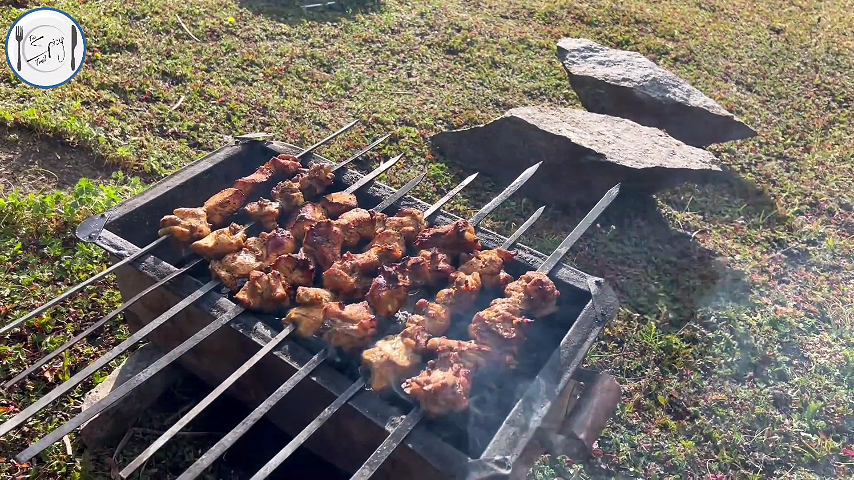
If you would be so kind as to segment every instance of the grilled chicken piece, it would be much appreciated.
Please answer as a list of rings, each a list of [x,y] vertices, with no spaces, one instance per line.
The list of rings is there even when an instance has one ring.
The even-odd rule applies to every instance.
[[[300,174],[292,179],[278,183],[271,191],[271,198],[279,203],[280,208],[285,211],[292,211],[301,206],[305,203],[303,192],[299,188],[299,182]]]
[[[158,234],[160,236],[172,235],[175,239],[181,242],[192,242],[205,237],[211,233],[211,226],[207,220],[207,213],[203,207],[195,208],[179,208],[174,210],[172,215],[165,216],[161,219]]]
[[[220,260],[215,260],[210,262],[210,272],[216,277],[228,288],[233,291],[239,291],[238,280],[243,278],[247,278],[252,271],[261,269],[262,265],[258,258],[257,253],[245,247],[238,252],[228,254]]]
[[[234,297],[245,309],[273,313],[289,305],[290,295],[292,288],[281,273],[275,270],[268,273],[254,271],[250,272],[248,280]]]
[[[407,243],[411,243],[415,241],[419,233],[426,228],[426,222],[423,213],[419,210],[411,208],[402,208],[393,216],[385,218],[385,228],[400,232],[403,236]]]
[[[291,254],[297,251],[297,243],[295,238],[288,230],[281,228],[277,228],[270,232],[262,232],[258,237],[261,243],[263,241],[262,256],[258,259],[261,261],[263,268],[271,266],[280,255]]]
[[[271,266],[272,271],[278,271],[289,284],[295,286],[310,286],[314,283],[315,269],[314,263],[302,252],[299,254],[290,254],[280,255]]]
[[[320,203],[326,211],[329,218],[335,219],[346,212],[358,208],[357,200],[355,195],[351,193],[342,191],[340,192],[331,193],[323,197]]]
[[[381,265],[392,263],[401,259],[404,247],[402,237],[399,233],[388,230],[383,230],[375,238],[364,253],[356,254],[346,252],[323,273],[323,286],[344,298],[357,298],[366,294],[370,287],[374,276]]]
[[[362,362],[371,370],[371,388],[377,392],[386,390],[401,379],[416,372],[422,358],[416,353],[397,335],[389,335],[379,341],[372,347],[364,351],[362,355]]]
[[[268,181],[276,174],[280,174],[286,177],[290,177],[297,173],[301,167],[300,160],[291,155],[281,154],[272,158],[258,168],[251,174],[245,177],[238,179],[235,183],[235,188],[242,191],[246,197],[250,196],[255,187]]]
[[[481,278],[478,272],[467,274],[457,271],[450,275],[450,287],[439,291],[436,296],[436,303],[447,306],[458,312],[462,312],[473,308],[477,300],[482,284]]]
[[[491,354],[491,348],[487,345],[479,344],[473,341],[466,341],[450,339],[443,337],[436,337],[428,341],[426,346],[427,350],[438,354],[438,358],[442,358],[452,353],[458,354],[455,361],[462,364],[465,369],[478,370],[486,366]]]
[[[301,286],[297,288],[295,301],[300,305],[290,309],[284,319],[284,321],[296,324],[298,334],[304,337],[308,337],[314,335],[319,331],[323,324],[323,312],[325,304],[331,302],[336,301],[334,295],[325,289],[306,287]]]
[[[416,288],[424,286],[436,286],[447,282],[454,269],[450,262],[450,258],[436,249],[422,250],[417,257],[411,257],[406,262],[406,270],[412,287]]]
[[[493,300],[488,307],[475,315],[469,327],[469,336],[481,345],[488,345],[498,356],[503,358],[507,366],[513,366],[519,349],[526,339],[524,330],[533,321],[521,315],[522,311],[519,304],[519,297],[512,298],[501,298]]]
[[[415,307],[415,314],[409,317],[406,323],[406,328],[399,334],[418,352],[424,352],[427,348],[428,341],[435,336],[442,335],[446,332],[450,325],[451,317],[451,311],[446,307],[436,303],[430,302],[425,299],[419,299]]]
[[[359,208],[355,208],[342,214],[334,223],[342,232],[344,236],[344,246],[351,247],[358,245],[362,241],[374,238],[377,232],[377,226],[385,219],[385,215]]]
[[[307,203],[302,206],[299,211],[293,213],[287,223],[287,227],[298,241],[302,242],[306,232],[309,228],[317,222],[326,219],[326,215],[324,209],[319,204],[313,203]]]
[[[393,267],[385,266],[381,267],[381,273],[372,281],[371,286],[367,294],[366,300],[379,317],[388,317],[395,314],[402,307],[406,304],[410,284],[402,265],[398,265]]]
[[[320,269],[324,271],[330,268],[336,260],[340,258],[343,241],[343,235],[339,229],[335,227],[333,221],[326,219],[317,222],[307,230],[304,238],[303,247],[307,255],[311,257],[317,264]]]
[[[468,407],[473,371],[463,366],[457,353],[449,353],[429,362],[427,368],[414,377],[407,379],[402,385],[403,390],[408,394],[416,398],[424,412],[432,416],[439,416],[451,412],[459,412],[464,410]]]
[[[461,254],[461,260],[462,264],[457,270],[466,274],[479,273],[483,286],[489,289],[495,289],[505,286],[514,280],[507,272],[503,270],[505,262],[511,261],[516,255],[512,252],[500,248],[498,249],[477,251],[472,254]]]
[[[243,206],[246,201],[246,195],[240,190],[236,188],[226,188],[211,197],[204,203],[204,207],[207,217],[207,221],[214,226],[223,225],[229,217],[235,213]]]
[[[558,310],[557,303],[560,293],[557,289],[553,281],[545,274],[538,272],[528,272],[519,277],[519,279],[509,284],[505,288],[505,296],[512,298],[519,298],[521,302],[521,309],[528,314],[536,318],[540,318],[550,315]]]
[[[278,227],[277,221],[280,215],[280,203],[265,199],[262,199],[248,204],[244,208],[246,212],[253,220],[262,224],[264,230],[269,231]]]
[[[246,235],[241,226],[235,223],[233,223],[227,227],[215,230],[203,238],[192,243],[190,246],[191,251],[207,259],[218,259],[229,253],[237,252],[243,248],[246,239]]]
[[[372,313],[367,302],[363,302],[346,305],[340,302],[331,302],[326,304],[323,311],[323,318],[326,329],[322,339],[331,345],[347,350],[362,348],[370,345],[372,337],[377,334],[378,321]]]
[[[459,220],[450,224],[422,230],[417,236],[415,243],[415,247],[420,250],[423,249],[437,248],[441,251],[450,254],[464,252],[473,252],[481,248],[480,242],[475,233],[474,227],[467,220]]]
[[[249,273],[254,270],[262,270],[272,265],[280,255],[290,254],[296,251],[296,242],[290,232],[280,228],[270,232],[263,232],[257,237],[252,237],[246,240],[243,247],[240,251],[227,254],[220,260],[211,261],[210,268],[213,275],[220,279],[225,286],[233,291],[238,291],[238,280],[249,277]]]
[[[300,178],[300,189],[306,197],[312,197],[320,194],[333,183],[335,177],[332,171],[333,166],[326,164],[316,164],[311,166],[306,174]]]

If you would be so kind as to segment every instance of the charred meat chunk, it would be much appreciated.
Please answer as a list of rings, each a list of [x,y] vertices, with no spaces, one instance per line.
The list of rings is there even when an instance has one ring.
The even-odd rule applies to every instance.
[[[323,325],[323,312],[325,304],[336,300],[334,296],[331,292],[323,289],[299,286],[297,289],[295,299],[299,306],[291,308],[283,320],[287,322],[297,324],[297,333],[304,337],[312,336],[318,333]]]
[[[251,271],[248,280],[235,296],[236,300],[248,310],[259,311],[270,313],[276,312],[282,308],[288,306],[290,297],[291,287],[280,273],[276,271],[265,273],[258,271]]]
[[[211,233],[211,226],[207,220],[207,213],[203,207],[195,208],[179,208],[174,210],[172,215],[168,215],[163,217],[160,222],[159,236],[171,235],[175,239],[181,242],[192,242],[201,239]]]
[[[251,193],[255,187],[268,181],[276,174],[280,174],[287,177],[293,176],[301,167],[299,160],[294,156],[283,154],[272,158],[264,164],[256,169],[253,173],[245,177],[238,179],[235,183],[235,188],[241,191],[247,198]]]
[[[204,204],[204,208],[207,216],[207,221],[214,226],[219,226],[225,224],[226,220],[243,206],[246,200],[246,196],[241,190],[234,188],[227,188],[210,197]]]
[[[317,222],[308,229],[304,238],[303,248],[306,254],[310,256],[317,264],[320,269],[325,271],[331,267],[335,261],[340,258],[343,241],[343,236],[340,230],[335,226],[331,220],[325,219]]]
[[[443,289],[438,292],[436,296],[436,303],[447,306],[457,312],[462,312],[473,308],[477,300],[482,284],[479,272],[468,274],[457,271],[450,275],[450,284],[449,288]]]
[[[407,243],[411,243],[415,241],[419,233],[426,228],[426,222],[423,213],[419,210],[411,208],[402,208],[393,216],[386,218],[384,228],[397,231],[401,233]]]
[[[431,416],[438,416],[452,412],[459,412],[464,410],[468,407],[473,373],[471,369],[465,368],[460,359],[458,354],[450,353],[428,362],[428,367],[417,375],[404,381],[402,387],[405,392],[415,398],[425,413]]]
[[[379,317],[390,317],[401,309],[406,304],[410,283],[403,269],[403,265],[398,265],[394,267],[382,266],[380,275],[373,279],[370,289],[367,294],[366,299],[369,304]]]
[[[305,197],[313,197],[320,194],[334,182],[334,174],[332,170],[332,166],[327,164],[315,164],[311,166],[306,174],[299,179],[299,187]]]
[[[287,223],[287,227],[298,241],[302,242],[306,232],[309,228],[317,222],[326,219],[326,215],[324,209],[319,204],[313,203],[307,203],[302,206],[299,211],[293,213]]]
[[[264,230],[268,231],[278,227],[278,219],[280,215],[280,203],[265,199],[261,199],[247,204],[244,208],[246,212],[253,220],[262,224]]]
[[[440,252],[436,249],[423,250],[415,257],[411,257],[406,260],[406,269],[411,285],[416,288],[426,286],[437,286],[447,282],[454,269],[450,262],[450,258],[445,254]]]
[[[190,248],[194,253],[210,260],[222,258],[224,255],[242,250],[246,239],[246,235],[241,226],[235,223],[233,223],[227,227],[215,230],[203,238],[192,243]]]
[[[372,337],[377,334],[378,321],[372,313],[367,302],[363,302],[346,305],[340,302],[331,302],[326,304],[323,311],[324,327],[323,339],[331,345],[341,348],[346,351],[365,347],[370,345]]]
[[[355,246],[364,240],[372,239],[376,234],[376,228],[377,222],[380,217],[376,214],[367,210],[359,208],[355,208],[342,214],[334,223],[342,232],[344,240],[344,246],[351,247]]]
[[[371,372],[371,388],[377,392],[386,390],[401,379],[416,372],[422,358],[416,353],[397,335],[390,335],[380,340],[372,347],[362,352],[362,361]]]
[[[473,252],[481,248],[480,242],[475,233],[474,227],[467,220],[459,220],[450,224],[422,230],[417,236],[415,243],[415,247],[420,250],[425,249],[436,248],[443,252],[451,254],[456,253],[466,253]]]
[[[279,203],[280,208],[284,211],[292,211],[301,206],[305,203],[303,192],[299,189],[299,176],[292,179],[278,183],[271,191],[271,198]]]
[[[320,203],[326,211],[329,218],[335,219],[346,212],[358,208],[357,200],[355,195],[351,193],[342,191],[343,192],[335,192],[324,196]]]
[[[312,286],[315,275],[315,267],[311,259],[302,253],[299,254],[290,254],[280,255],[274,262],[270,268],[274,271],[278,271],[288,283],[294,286]]]
[[[514,280],[504,269],[504,263],[510,261],[515,257],[512,252],[500,248],[498,249],[477,251],[472,254],[463,254],[461,257],[462,264],[457,270],[466,274],[478,272],[484,287],[490,289],[494,289],[505,286]]]
[[[469,336],[480,344],[489,346],[496,354],[504,357],[505,363],[509,366],[513,366],[519,349],[526,338],[525,329],[533,320],[522,316],[522,310],[515,298],[500,298],[492,301],[488,307],[475,315],[469,327]]]
[[[508,284],[505,288],[505,297],[521,299],[521,309],[525,312],[536,318],[540,318],[550,315],[558,310],[557,301],[560,297],[560,293],[554,283],[548,276],[543,273],[537,272],[528,272],[519,277],[519,279]]]

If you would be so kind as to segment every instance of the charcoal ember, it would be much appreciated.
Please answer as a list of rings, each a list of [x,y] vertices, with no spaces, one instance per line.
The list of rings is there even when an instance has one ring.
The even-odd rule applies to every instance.
[[[434,149],[442,156],[465,163],[466,168],[476,169],[502,183],[512,182],[519,172],[537,162],[543,161],[536,175],[520,189],[519,193],[553,205],[576,207],[580,201],[594,201],[617,183],[622,182],[623,191],[648,194],[686,182],[701,183],[723,173],[710,152],[686,144],[669,136],[660,129],[643,126],[630,120],[571,108],[530,106],[513,109],[486,125],[436,134],[431,139]]]
[[[745,139],[756,136],[756,132],[717,103],[681,78],[655,64],[640,53],[609,48],[584,38],[562,38],[557,45],[557,56],[568,74],[570,85],[577,94],[584,108],[592,112],[626,118],[642,125],[659,128],[686,144],[703,148],[713,144]]]

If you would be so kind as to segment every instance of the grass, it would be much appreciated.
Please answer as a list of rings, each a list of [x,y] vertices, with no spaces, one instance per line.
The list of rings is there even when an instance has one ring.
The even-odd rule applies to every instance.
[[[567,258],[584,271],[605,277],[620,292],[623,309],[587,358],[591,366],[611,371],[624,387],[623,402],[599,442],[593,462],[580,466],[559,458],[546,459],[531,473],[535,478],[621,476],[648,478],[841,478],[854,474],[854,423],[854,199],[854,150],[851,143],[854,94],[854,5],[851,1],[595,0],[435,0],[384,3],[383,8],[345,14],[313,13],[246,0],[47,2],[79,18],[90,43],[85,67],[71,84],[47,92],[22,85],[9,71],[0,80],[0,123],[57,139],[90,154],[92,163],[124,171],[102,185],[83,180],[73,191],[20,195],[5,193],[0,208],[0,322],[16,318],[59,291],[104,267],[105,258],[96,249],[73,241],[75,224],[223,144],[229,135],[264,129],[291,143],[306,145],[355,117],[364,121],[348,138],[323,149],[325,155],[338,159],[389,130],[394,139],[366,165],[402,152],[407,159],[383,178],[398,187],[420,166],[429,166],[430,179],[414,193],[431,200],[462,177],[457,167],[430,154],[426,138],[435,132],[482,123],[513,107],[530,104],[579,105],[555,56],[555,41],[564,36],[584,36],[611,46],[638,51],[683,77],[759,131],[755,139],[710,147],[736,179],[671,189],[646,202],[613,207]],[[7,378],[118,303],[119,295],[108,282],[105,288],[76,298],[6,339],[0,349],[0,377]],[[115,325],[12,392],[0,392],[0,422],[10,417],[123,337],[125,329]],[[74,437],[70,455],[61,443],[42,454],[35,466],[0,463],[0,477],[83,478],[109,474],[109,452],[86,452]],[[67,401],[60,402],[0,445],[0,457],[8,457],[73,415],[83,387]],[[547,250],[566,234],[582,213],[549,210],[524,242]],[[521,198],[492,215],[487,226],[506,232],[539,206]],[[458,213],[472,212],[496,188],[481,179],[451,206]],[[183,461],[200,451],[174,441],[159,462]],[[2,4],[0,22],[6,26],[25,10]],[[177,14],[201,42],[193,41],[176,22]]]

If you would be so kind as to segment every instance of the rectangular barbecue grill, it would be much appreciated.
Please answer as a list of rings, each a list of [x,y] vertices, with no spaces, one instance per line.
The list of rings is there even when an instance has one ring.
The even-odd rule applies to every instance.
[[[516,369],[477,377],[471,392],[471,406],[465,413],[422,419],[384,461],[376,465],[372,478],[508,478],[534,443],[555,445],[555,435],[544,440],[541,433],[556,411],[565,407],[567,388],[574,380],[596,385],[596,375],[579,367],[602,328],[615,316],[618,304],[611,288],[601,280],[561,262],[550,274],[561,294],[558,313],[533,323]],[[239,141],[214,151],[109,211],[82,222],[77,237],[105,249],[114,263],[140,251],[140,246],[156,240],[160,219],[178,206],[200,205],[211,195],[280,153],[296,155],[304,150],[278,141]],[[346,472],[356,472],[414,407],[401,394],[377,394],[365,388],[347,402],[304,442],[303,446]],[[181,365],[211,385],[218,385],[285,328],[279,317],[246,311],[178,358]],[[293,437],[359,378],[358,361],[342,356],[327,359],[271,408],[265,417]],[[260,404],[323,348],[322,342],[291,335],[230,387],[227,392],[252,408]],[[167,353],[236,305],[230,292],[217,287],[146,336]],[[139,330],[212,279],[205,260],[140,299],[124,312],[132,332]],[[166,244],[115,271],[122,298],[131,298],[187,265],[190,251]],[[571,413],[570,437],[589,448],[601,432],[604,420],[613,412],[616,398],[593,387]],[[514,278],[543,264],[548,256],[521,244],[513,245],[517,257],[505,267]],[[391,195],[395,190],[377,182],[356,192],[359,205],[373,206]],[[330,191],[342,190],[363,178],[354,168],[340,170]],[[484,249],[499,247],[507,239],[482,227],[476,230]],[[400,207],[429,208],[425,202],[406,196],[385,211],[390,215]],[[430,225],[445,225],[460,219],[441,210],[431,218]],[[311,152],[307,163],[333,163]],[[447,336],[466,337],[452,326]],[[488,298],[477,306],[477,310],[488,305]]]

